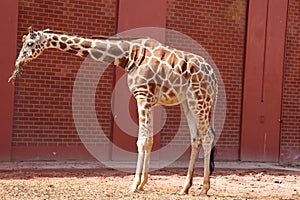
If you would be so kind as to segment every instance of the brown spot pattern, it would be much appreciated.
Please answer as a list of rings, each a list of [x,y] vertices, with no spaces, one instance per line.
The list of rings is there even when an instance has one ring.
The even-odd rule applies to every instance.
[[[119,56],[124,53],[123,52],[117,45],[111,45],[109,49],[108,48],[108,53],[109,53],[116,56]]]
[[[74,38],[74,42],[77,43],[81,42],[80,41],[80,39],[78,38]]]
[[[190,72],[189,74],[186,70],[183,74],[182,72],[182,76],[187,80],[191,79],[190,78]]]
[[[71,45],[70,48],[76,50],[80,50],[81,48],[77,45]]]
[[[58,41],[58,36],[54,35],[52,39],[56,41]]]
[[[176,94],[172,91],[174,90],[171,90],[166,94],[172,99],[176,97]]]
[[[141,65],[143,62],[145,58],[146,49],[145,48],[141,48],[140,51],[142,51],[141,56],[139,54],[139,57],[137,59],[137,65]]]
[[[153,40],[147,40],[144,45],[147,47],[153,48],[159,45],[159,43],[157,41]]]
[[[176,72],[180,74],[182,73],[181,68],[182,67],[178,67],[178,66],[174,68],[174,72]]]
[[[72,54],[77,54],[79,52],[71,49],[70,49],[66,51]]]
[[[86,57],[88,54],[89,56],[89,52],[85,50],[83,52],[82,50],[82,55]]]
[[[181,66],[181,69],[182,73],[186,72],[187,68],[187,62],[183,62]]]
[[[118,60],[119,62],[119,66],[123,67],[125,69],[128,67],[129,61],[126,57],[123,57]]]
[[[174,56],[176,55],[172,53],[169,58],[167,62],[168,62],[173,69],[175,66],[178,62],[178,60],[176,56]]]
[[[91,48],[91,46],[92,42],[88,41],[83,41],[80,45],[85,48]]]
[[[191,65],[190,66],[189,70],[191,74],[193,74],[197,72],[197,68],[196,70],[195,66]]]
[[[140,71],[140,76],[142,76],[149,80],[155,75],[153,71],[148,68],[141,68]]]
[[[61,49],[65,49],[67,46],[65,43],[61,42],[59,42],[60,46]]]
[[[167,87],[162,87],[162,91],[165,93],[170,89]]]
[[[157,72],[158,68],[158,66],[160,63],[160,61],[158,59],[154,58],[153,58],[150,60],[151,66],[154,72]]]
[[[116,59],[115,58],[110,56],[105,56],[103,60],[105,62],[111,63],[112,62]]]
[[[132,50],[131,55],[130,53],[130,58],[135,61],[136,61],[137,58],[139,53],[139,47],[135,45]]]
[[[121,47],[124,51],[128,51],[130,47],[130,44],[127,42],[123,42],[121,43]]]
[[[103,54],[101,52],[94,50],[91,51],[92,56],[96,58],[96,59],[100,59],[101,58]]]
[[[169,56],[170,52],[164,49],[158,49],[160,50],[155,50],[154,52],[154,56],[160,57],[161,60],[165,60]]]
[[[107,48],[105,44],[101,42],[96,42],[95,47],[94,48],[101,51],[106,51]]]

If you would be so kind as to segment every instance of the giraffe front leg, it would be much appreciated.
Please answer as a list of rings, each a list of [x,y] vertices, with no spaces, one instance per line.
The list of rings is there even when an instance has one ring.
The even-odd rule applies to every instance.
[[[135,176],[130,192],[133,192],[142,191],[144,186],[147,182],[148,178],[148,174],[150,159],[150,155],[152,147],[153,142],[153,138],[151,136],[150,138],[144,137],[140,137],[137,142],[138,150],[138,155],[137,166]]]
[[[138,186],[138,190],[141,191],[142,191],[145,184],[147,183],[148,179],[148,175],[150,160],[150,156],[152,148],[153,143],[153,139],[154,138],[150,137],[148,138],[147,139],[145,146],[144,144],[145,148],[145,152],[144,157],[143,168],[142,172],[141,181],[139,185]]]
[[[134,179],[133,183],[129,192],[131,193],[136,192],[137,192],[138,186],[141,182],[141,178],[143,166],[144,156],[144,152],[141,140],[143,140],[139,138],[137,144],[138,150],[138,154],[137,165]]]
[[[147,183],[150,158],[151,151],[153,143],[153,131],[152,133],[153,127],[153,110],[151,105],[147,103],[147,99],[137,99],[139,115],[139,135],[137,143],[138,151],[138,156],[136,172],[133,184],[131,188],[130,192],[134,192],[143,190],[144,185]]]

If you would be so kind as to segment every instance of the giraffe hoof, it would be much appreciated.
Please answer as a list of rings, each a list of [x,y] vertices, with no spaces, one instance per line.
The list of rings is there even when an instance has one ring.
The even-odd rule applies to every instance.
[[[131,189],[130,188],[129,193],[137,193],[139,191],[136,189]]]
[[[142,187],[138,187],[137,191],[144,191],[144,188]]]
[[[185,190],[181,190],[178,194],[179,195],[187,195],[189,193]]]
[[[201,190],[200,195],[202,197],[208,197],[207,192],[207,190]]]

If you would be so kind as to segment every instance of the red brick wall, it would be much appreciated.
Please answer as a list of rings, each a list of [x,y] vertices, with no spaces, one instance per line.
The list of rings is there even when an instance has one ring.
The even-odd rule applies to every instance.
[[[76,146],[81,145],[74,123],[72,115],[72,89],[76,74],[83,59],[54,50],[48,50],[37,59],[26,66],[22,78],[16,82],[13,140],[13,146]],[[227,98],[227,118],[222,136],[218,143],[219,146],[234,150],[233,159],[237,159],[239,146],[240,125],[243,67],[245,31],[246,0],[224,1],[220,0],[210,3],[204,0],[188,2],[176,0],[168,0],[167,28],[176,30],[190,36],[201,44],[210,54],[220,71],[226,88]],[[46,2],[35,0],[22,0],[19,2],[18,49],[19,51],[22,35],[25,34],[28,26],[34,25],[35,29],[42,29],[49,28],[82,35],[113,35],[115,31],[115,19],[117,2],[105,0],[97,1],[66,1],[58,0]],[[110,94],[113,86],[113,68],[106,71],[98,86],[96,98],[98,120],[108,137],[111,133]],[[178,107],[167,108],[168,119],[161,135],[161,144],[164,145],[168,143],[178,128],[178,115],[180,111]],[[183,139],[189,139],[189,133],[183,133]]]
[[[300,82],[300,18],[299,14],[300,6],[300,2],[296,0],[290,0],[289,3],[288,16],[287,29],[286,52],[285,64],[284,73],[283,94],[282,117],[283,122],[281,129],[281,159],[291,161],[296,160],[300,160],[299,156],[300,150],[300,88],[299,90]]]
[[[46,50],[40,57],[24,67],[24,73],[21,79],[17,80],[15,87],[14,120],[13,135],[13,146],[74,146],[81,145],[74,123],[72,113],[72,90],[76,74],[83,60],[80,58],[55,50]],[[27,33],[27,27],[33,25],[36,30],[42,30],[48,28],[55,30],[59,30],[80,35],[106,35],[111,36],[115,34],[116,10],[117,5],[116,0],[75,0],[77,1],[61,0],[44,1],[36,0],[19,0],[19,7],[18,36],[18,52],[21,47],[22,35]],[[111,135],[111,125],[110,96],[113,86],[114,72],[114,68],[109,68],[104,74],[98,86],[96,98],[96,105],[100,105],[97,110],[98,118],[99,122],[107,135]]]
[[[220,148],[229,150],[232,154],[232,159],[238,159],[240,142],[241,105],[244,61],[245,37],[246,32],[247,0],[234,0],[230,1],[218,0],[213,1],[199,0],[192,1],[168,0],[167,11],[167,28],[176,30],[190,36],[205,48],[216,64],[220,71],[225,85],[227,98],[227,115],[225,125],[220,139],[217,144]],[[47,50],[39,58],[25,66],[24,73],[21,79],[16,82],[14,110],[13,146],[78,146],[82,145],[77,133],[72,114],[72,91],[76,74],[83,59],[55,50]],[[44,29],[49,28],[82,35],[114,35],[116,27],[116,16],[117,0],[78,0],[74,1],[56,0],[51,1],[27,0],[19,0],[18,43],[17,52],[20,48],[22,35],[26,33],[28,26],[32,25],[37,29]],[[295,159],[298,155],[300,144],[299,127],[300,100],[299,91],[300,76],[299,63],[300,57],[299,43],[300,39],[299,28],[300,21],[298,13],[300,4],[297,0],[290,0],[289,8],[285,68],[284,75],[282,115],[283,120],[281,134],[281,156],[291,160]],[[113,87],[114,69],[108,68],[99,82],[96,97],[97,112],[98,120],[106,135],[110,138],[111,132],[111,111],[110,107],[111,93]],[[179,106],[167,108],[167,121],[161,133],[161,146],[166,145],[173,137],[179,126],[178,122]],[[188,133],[183,133],[183,140],[188,139]]]
[[[238,155],[240,136],[242,86],[243,81],[244,55],[245,42],[247,6],[246,0],[236,0],[230,1],[218,0],[212,1],[200,0],[190,1],[168,0],[167,28],[176,30],[185,34],[191,37],[204,47],[216,64],[219,69],[226,88],[227,102],[227,115],[225,125],[220,139],[217,144],[220,147],[232,150],[234,154],[232,156],[233,159],[238,159]],[[176,113],[180,112],[178,108],[168,108],[169,116],[173,117],[174,122],[166,123],[167,127],[162,131],[166,130],[162,134],[167,140],[161,143],[166,144],[172,138],[172,134],[176,129]]]

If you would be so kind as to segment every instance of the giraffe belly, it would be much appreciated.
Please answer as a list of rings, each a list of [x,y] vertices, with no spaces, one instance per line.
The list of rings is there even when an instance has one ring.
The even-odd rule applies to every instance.
[[[186,96],[184,90],[176,90],[172,88],[170,88],[166,91],[163,91],[164,89],[161,90],[158,95],[158,99],[157,103],[161,105],[168,106],[170,106],[177,105],[181,103],[185,100]]]
[[[157,103],[157,104],[165,106],[172,106],[180,104],[182,101],[174,100],[159,99]]]

